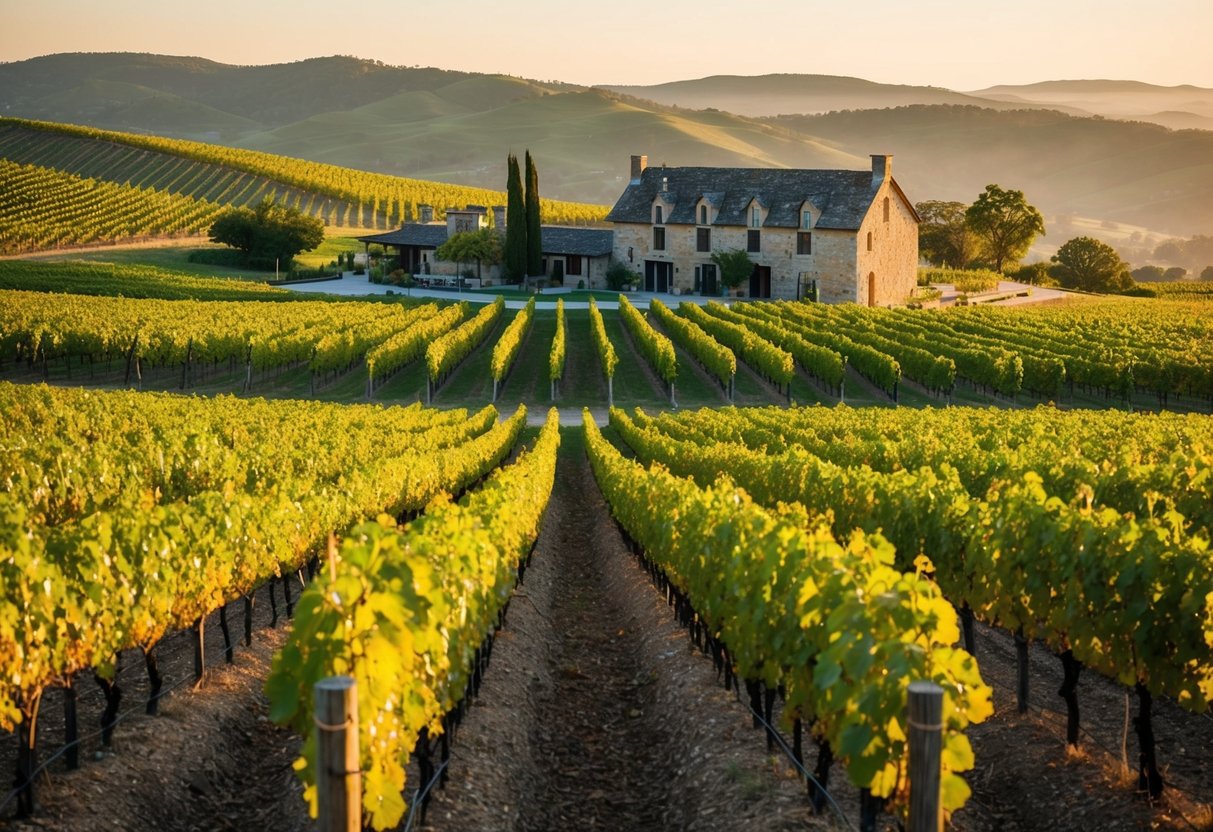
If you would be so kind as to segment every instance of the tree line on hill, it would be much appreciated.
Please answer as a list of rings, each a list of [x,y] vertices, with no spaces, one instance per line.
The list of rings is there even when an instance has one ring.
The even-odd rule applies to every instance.
[[[1118,293],[1133,290],[1137,281],[1185,279],[1189,271],[1181,266],[1165,270],[1156,266],[1145,266],[1133,272],[1114,247],[1088,236],[1077,236],[1062,244],[1048,263],[1019,264],[1034,241],[1046,233],[1043,217],[1021,192],[990,183],[970,206],[958,201],[928,200],[914,205],[922,220],[919,229],[919,256],[937,266],[955,269],[988,269],[1034,285],[1053,285],[1085,291]],[[1186,241],[1166,241],[1155,250],[1155,256],[1162,260],[1179,261],[1206,258],[1213,263],[1213,237],[1198,236]],[[1200,274],[1201,280],[1213,280],[1213,265],[1206,266]]]

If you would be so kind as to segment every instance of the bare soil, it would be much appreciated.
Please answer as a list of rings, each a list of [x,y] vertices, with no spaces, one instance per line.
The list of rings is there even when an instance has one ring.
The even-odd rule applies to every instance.
[[[711,662],[696,652],[645,574],[628,555],[583,454],[581,443],[566,440],[557,473],[557,484],[526,579],[511,602],[505,628],[498,635],[489,672],[452,753],[450,784],[430,804],[426,828],[438,832],[471,829],[555,830],[568,829],[617,829],[778,830],[830,825],[809,815],[802,785],[777,758],[767,756],[761,732],[753,730],[748,712],[717,681]]]

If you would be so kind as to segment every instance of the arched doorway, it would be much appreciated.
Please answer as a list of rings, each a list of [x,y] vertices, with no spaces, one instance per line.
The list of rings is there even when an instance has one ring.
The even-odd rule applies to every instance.
[[[876,304],[876,277],[874,272],[870,272],[868,276],[868,305],[874,307]]]

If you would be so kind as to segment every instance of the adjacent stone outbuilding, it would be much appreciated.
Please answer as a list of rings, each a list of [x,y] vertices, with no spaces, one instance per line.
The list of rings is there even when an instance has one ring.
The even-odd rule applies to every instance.
[[[356,238],[365,245],[378,244],[398,250],[392,266],[414,275],[436,275],[453,276],[470,265],[437,260],[433,254],[453,234],[487,228],[487,208],[471,205],[463,209],[447,209],[444,221],[434,222],[432,207],[423,204],[419,208],[422,222],[406,223],[396,230]],[[604,288],[612,251],[612,231],[607,228],[578,227],[543,225],[541,229],[543,276],[574,287],[582,283],[588,288]],[[502,281],[501,265],[484,265],[479,270],[483,281],[488,284]],[[505,226],[505,207],[493,206],[494,228],[504,231]]]
[[[645,290],[717,295],[722,290],[711,253],[735,249],[746,250],[755,265],[748,283],[740,287],[747,297],[796,299],[815,297],[824,302],[887,306],[905,303],[916,285],[919,216],[892,176],[892,156],[873,154],[871,171],[679,167],[648,168],[646,156],[632,156],[631,181],[606,219],[614,224],[614,259],[631,267]]]

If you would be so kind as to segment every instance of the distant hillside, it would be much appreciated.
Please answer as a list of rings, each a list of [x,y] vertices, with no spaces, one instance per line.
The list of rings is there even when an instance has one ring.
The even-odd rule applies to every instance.
[[[478,76],[441,69],[392,67],[376,62],[343,56],[317,58],[292,63],[261,66],[230,66],[200,58],[124,53],[69,53],[0,65],[0,114],[196,139],[232,141],[254,131],[302,120],[321,113],[350,109],[406,92],[432,90]]]
[[[969,95],[1028,106],[1052,106],[1062,109],[1069,108],[1111,118],[1147,121],[1178,129],[1188,128],[1213,129],[1213,90],[1189,85],[1166,87],[1131,81],[1101,80],[1046,81],[1027,85],[1000,85],[969,93]]]
[[[973,107],[915,106],[904,108],[773,119],[772,123],[846,147],[876,147],[895,154],[895,174],[913,199],[956,199],[970,202],[990,181],[1021,190],[1048,215],[1074,214],[1129,223],[1175,234],[1204,233],[1213,223],[1213,208],[1207,196],[1213,192],[1213,131],[1173,131],[1151,124],[1073,117],[1050,111],[995,111]]]
[[[867,168],[870,153],[894,152],[898,177],[914,199],[937,197],[971,199],[990,181],[1023,188],[1050,215],[1070,213],[1177,234],[1207,233],[1213,214],[1208,206],[1211,131],[1172,131],[1141,123],[1064,115],[1054,110],[1137,106],[1173,127],[1197,127],[1213,114],[1213,91],[1192,87],[1165,88],[1127,82],[1056,82],[962,93],[934,87],[880,84],[855,78],[815,75],[724,76],[645,87],[593,88],[428,68],[399,68],[348,57],[331,57],[263,67],[233,67],[198,58],[120,54],[51,56],[0,66],[0,113],[211,142],[379,173],[499,191],[505,183],[505,154],[530,149],[536,157],[544,197],[612,204],[625,186],[629,154],[648,154],[651,164],[832,168]],[[756,118],[752,114],[822,112],[827,114]],[[46,164],[42,157],[16,160]]]
[[[740,76],[724,75],[645,86],[623,86],[601,85],[607,89],[666,105],[696,109],[713,108],[747,116],[772,116],[784,114],[814,114],[840,110],[874,109],[919,104],[971,104],[996,107],[1004,105],[938,87],[883,84],[852,77],[803,74],[775,74],[756,76]]]
[[[403,96],[339,114],[328,114],[247,138],[246,146],[420,178],[497,188],[505,179],[505,151],[530,149],[539,167],[541,191],[549,196],[575,194],[578,200],[612,205],[625,186],[630,154],[647,153],[652,164],[787,167],[863,168],[870,164],[866,148],[853,153],[771,125],[721,112],[673,111],[598,90],[534,96],[501,96],[502,106],[479,110],[453,103],[451,93],[471,81],[425,94]],[[481,83],[522,85],[514,79],[485,79]]]

